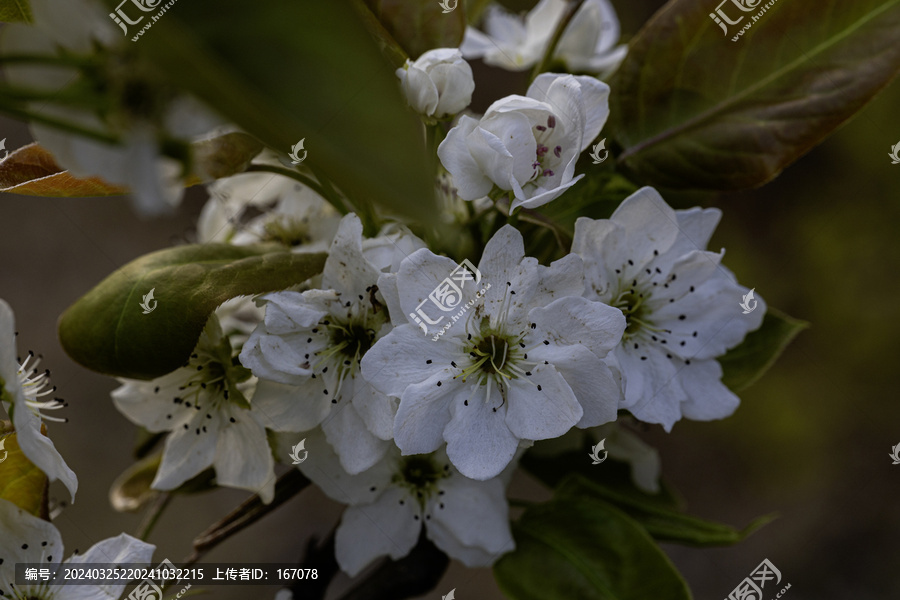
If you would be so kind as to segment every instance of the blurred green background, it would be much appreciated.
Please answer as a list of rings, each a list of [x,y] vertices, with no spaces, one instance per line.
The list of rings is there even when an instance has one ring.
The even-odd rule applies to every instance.
[[[652,426],[642,436],[660,450],[665,478],[681,492],[693,514],[742,526],[758,515],[776,512],[779,518],[735,548],[707,549],[664,546],[700,600],[722,599],[765,558],[774,562],[792,588],[784,597],[795,600],[884,600],[900,598],[900,465],[892,466],[888,453],[900,440],[898,393],[900,321],[900,165],[892,165],[887,153],[900,139],[900,84],[896,81],[848,124],[769,184],[755,191],[710,198],[703,203],[722,208],[724,216],[710,248],[726,247],[725,264],[770,304],[812,324],[761,381],[742,394],[742,405],[732,418],[714,423],[679,422],[670,435]],[[68,425],[53,425],[49,431],[81,482],[77,501],[57,519],[69,553],[122,531],[135,532],[140,516],[111,511],[106,495],[113,479],[129,464],[134,428],[112,406],[108,394],[117,382],[82,369],[67,358],[56,340],[57,315],[112,270],[145,253],[190,239],[205,193],[192,188],[176,216],[150,221],[139,220],[124,199],[45,199],[0,195],[0,295],[12,305],[17,318],[19,352],[42,352],[61,395],[70,402]],[[239,534],[209,554],[203,561],[291,562],[300,558],[309,534],[325,534],[337,519],[341,508],[310,489],[258,525]],[[242,492],[225,490],[175,501],[149,540],[159,546],[155,558],[178,561],[188,554],[193,536],[245,499]],[[437,589],[423,598],[438,598],[454,587],[459,600],[501,598],[489,570],[468,570],[455,562]],[[615,1],[626,40],[663,3],[659,1]],[[477,102],[483,105],[517,78],[501,71],[476,68]],[[1,119],[0,136],[11,150],[32,140],[23,124]],[[274,598],[275,588],[213,588],[214,598]],[[520,473],[510,489],[513,496],[541,496],[534,482]],[[64,500],[64,488],[53,486],[51,496]]]

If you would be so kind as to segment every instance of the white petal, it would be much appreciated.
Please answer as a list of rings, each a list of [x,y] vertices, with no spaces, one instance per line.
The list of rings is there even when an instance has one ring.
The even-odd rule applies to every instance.
[[[337,290],[347,296],[355,298],[359,295],[365,296],[368,292],[368,288],[376,284],[380,273],[364,258],[362,250],[362,223],[357,215],[350,213],[343,218],[334,239],[323,271],[322,280],[323,287]]]
[[[76,565],[90,563],[150,565],[155,546],[144,542],[127,534],[123,533],[115,537],[107,539],[95,544],[82,554],[74,555],[65,561],[65,565]],[[67,600],[118,600],[128,584],[124,582],[120,584],[95,585],[67,584],[58,589],[58,597]]]
[[[499,390],[493,389],[490,404],[485,401],[486,387],[482,386],[474,388],[473,395],[469,397],[467,406],[459,394],[451,405],[451,420],[444,431],[444,438],[447,442],[447,454],[453,464],[464,476],[479,480],[485,480],[495,477],[508,465],[515,455],[519,440],[510,430],[506,422],[506,415],[503,409],[493,410],[500,397]]]
[[[401,398],[394,424],[394,441],[405,455],[427,453],[435,450],[443,444],[445,428],[451,419],[450,407],[457,402],[461,403],[466,399],[474,386],[465,384],[461,378],[454,379],[449,370],[433,374],[423,382],[411,385],[405,390]]]
[[[381,460],[392,444],[376,437],[370,432],[352,404],[347,394],[343,394],[345,399],[341,405],[334,408],[331,414],[321,425],[327,439],[340,458],[341,465],[349,474],[357,474],[370,468]]]
[[[688,397],[681,407],[684,417],[695,420],[707,421],[726,418],[734,413],[741,400],[721,382],[722,368],[716,360],[696,360],[687,365],[682,364],[677,377]]]
[[[207,425],[205,414],[197,410],[195,416],[182,427],[173,431],[166,440],[161,464],[152,485],[153,489],[172,490],[213,464],[218,436],[218,429],[208,427],[205,433],[201,428]]]
[[[548,267],[538,266],[539,281],[530,299],[530,304],[536,307],[545,306],[557,299],[568,296],[582,296],[584,289],[584,267],[583,262],[577,254],[569,254],[554,262]]]
[[[492,182],[486,175],[470,151],[466,139],[478,125],[478,121],[464,114],[439,145],[437,153],[442,164],[452,175],[459,197],[465,200],[473,200],[483,197],[489,193],[493,186]]]
[[[10,593],[10,582],[15,582],[15,563],[45,563],[49,566],[54,566],[62,562],[63,546],[59,531],[49,522],[39,518],[23,510],[11,502],[0,498],[0,530],[3,534],[0,538],[0,590]],[[24,593],[28,588],[19,588]],[[21,547],[27,544],[26,548]]]
[[[530,376],[520,377],[509,382],[508,403],[506,422],[511,432],[519,439],[534,440],[548,439],[561,436],[582,419],[583,411],[573,391],[559,372],[551,365],[539,364],[531,368]]]
[[[594,302],[585,298],[571,297],[557,299],[545,307],[536,308],[529,312],[529,318],[536,326],[536,333],[538,337],[563,345],[581,344],[601,358],[618,345],[625,330],[626,322],[624,315],[620,310],[599,302]]]
[[[370,432],[381,440],[391,440],[393,436],[393,427],[398,401],[380,392],[371,385],[363,385],[352,398],[352,405]]]
[[[451,377],[451,362],[460,356],[457,345],[441,340],[435,342],[429,337],[425,337],[420,329],[408,324],[395,328],[383,338],[377,341],[371,349],[366,353],[361,362],[362,377],[376,389],[387,395],[401,397],[408,386],[422,382],[437,373],[442,372]]]
[[[506,190],[513,190],[513,181],[523,186],[535,173],[532,164],[536,155],[537,146],[531,123],[527,116],[519,112],[502,113],[488,114],[466,138],[467,146],[472,156],[484,174],[500,188]]]
[[[431,497],[426,510],[431,517],[426,523],[427,537],[452,558],[459,560],[469,567],[488,567],[503,554],[514,549],[515,545],[511,532],[504,486],[500,478],[479,482],[456,475],[440,486],[444,494]]]
[[[376,558],[387,555],[396,560],[407,555],[417,542],[421,528],[420,510],[417,503],[403,490],[392,487],[387,490],[377,501],[371,504],[347,507],[336,533],[336,555],[337,561],[343,571],[352,577],[356,575]]]
[[[78,486],[78,481],[76,475],[66,463],[50,438],[41,433],[41,418],[31,411],[23,401],[17,404],[13,417],[13,424],[17,433],[17,441],[23,453],[31,462],[47,475],[50,482],[60,480],[69,491],[73,503]]]
[[[220,430],[216,446],[214,463],[217,485],[242,489],[258,494],[267,505],[273,499],[275,479],[273,458],[267,440],[265,428],[261,425],[250,411],[239,409],[225,412],[222,416],[217,415],[213,420],[207,420]],[[235,418],[234,424],[226,417]],[[216,423],[220,418],[222,423]]]
[[[616,357],[623,371],[625,400],[621,407],[630,411],[639,419],[646,422],[662,424],[666,431],[671,431],[673,424],[681,418],[681,403],[687,398],[676,377],[676,367],[672,360],[666,358],[664,352],[651,345],[644,344],[637,350],[617,348]],[[646,360],[641,360],[641,356],[647,356]]]
[[[343,504],[367,504],[377,499],[388,487],[395,471],[394,464],[398,451],[393,449],[380,461],[371,468],[355,475],[348,474],[342,467],[338,456],[330,445],[321,429],[318,428],[304,434],[306,442],[305,447],[308,452],[307,459],[298,466],[302,473],[315,483],[329,497]],[[298,443],[302,436],[296,435],[289,440],[294,444]]]
[[[551,344],[540,346],[529,352],[529,358],[541,362],[545,360],[557,369],[574,393],[584,412],[576,426],[583,428],[596,426],[616,419],[618,407],[622,397],[620,388],[608,366],[592,352],[582,345],[560,346]]]
[[[294,432],[307,431],[319,425],[330,413],[332,406],[330,398],[324,394],[324,383],[322,378],[305,378],[300,385],[288,385],[260,379],[253,397],[251,407],[265,426],[273,431]]]

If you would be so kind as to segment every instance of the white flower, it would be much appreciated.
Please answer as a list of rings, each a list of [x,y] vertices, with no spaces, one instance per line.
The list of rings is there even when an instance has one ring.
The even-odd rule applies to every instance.
[[[440,118],[454,115],[462,111],[470,104],[475,85],[471,68],[457,48],[440,48],[425,52],[414,62],[407,60],[404,67],[396,70],[396,75],[400,78],[403,91],[410,106],[420,114],[430,117]]]
[[[469,26],[460,50],[466,58],[482,58],[486,64],[514,71],[530,69],[541,60],[568,4],[563,0],[541,0],[522,20],[499,6],[490,6],[485,15],[485,34]],[[616,46],[619,36],[619,23],[614,9],[608,0],[586,0],[567,26],[554,52],[554,59],[562,61],[570,71],[609,74],[618,67],[628,50],[624,45]]]
[[[488,242],[478,268],[482,276],[482,290],[490,286],[478,302],[440,336],[423,336],[422,331],[405,319],[457,265],[422,248],[404,260],[397,275],[383,275],[379,280],[396,327],[367,353],[362,362],[362,375],[379,391],[401,399],[393,427],[395,441],[404,455],[434,452],[446,441],[449,459],[467,477],[484,481],[497,475],[509,464],[521,442],[559,437],[574,426],[589,427],[614,420],[620,394],[609,368],[600,360],[618,343],[626,323],[619,310],[581,298],[584,286],[581,260],[572,254],[544,268],[533,258],[525,258],[522,234],[506,225]]]
[[[336,210],[313,190],[291,179],[270,173],[243,173],[218,180],[209,185],[210,198],[202,210],[198,223],[198,239],[201,243],[220,242],[243,245],[265,242],[277,242],[299,251],[327,251],[341,218]],[[245,216],[255,211],[263,212],[249,218]]]
[[[124,581],[120,584],[63,583],[53,585],[40,581],[21,586],[15,584],[15,563],[45,564],[52,572],[57,570],[61,564],[74,567],[88,563],[123,564],[149,564],[155,547],[123,533],[95,544],[83,554],[75,554],[63,562],[64,547],[58,529],[51,523],[32,515],[6,500],[0,499],[0,530],[3,534],[0,538],[0,597],[12,599],[43,600],[117,600],[128,584]]]
[[[731,415],[740,400],[721,383],[722,370],[716,358],[741,342],[747,333],[759,327],[766,309],[761,298],[759,310],[743,316],[738,305],[747,289],[737,284],[732,274],[719,264],[724,252],[716,253],[704,250],[722,213],[716,209],[672,210],[653,188],[644,187],[625,200],[608,220],[577,219],[572,250],[584,259],[587,297],[622,309],[628,324],[620,344],[611,356],[622,373],[625,399],[622,406],[643,421],[662,424],[668,430],[682,417],[699,420],[719,419]]]
[[[166,441],[161,464],[152,485],[154,489],[171,491],[212,465],[215,469],[217,484],[257,492],[265,503],[270,502],[274,494],[274,462],[268,445],[265,429],[246,396],[253,383],[247,370],[233,363],[231,344],[223,335],[216,317],[211,317],[203,332],[197,345],[186,366],[151,381],[119,380],[124,384],[111,393],[116,406],[128,419],[152,432],[171,432]]]
[[[575,164],[581,152],[585,150],[599,133],[609,114],[608,103],[609,87],[593,77],[551,74],[547,73],[536,78],[529,88],[526,97],[514,95],[499,100],[492,104],[480,121],[464,115],[439,146],[438,154],[444,166],[452,175],[460,197],[466,200],[474,200],[489,194],[494,187],[515,194],[510,210],[520,207],[533,208],[550,202],[578,181],[584,175],[574,176]]]
[[[240,354],[240,362],[260,378],[254,400],[267,427],[275,431],[297,432],[306,431],[320,425],[339,456],[344,469],[351,473],[359,473],[379,461],[390,445],[394,404],[389,398],[373,389],[359,375],[359,362],[375,341],[391,328],[377,284],[381,270],[363,255],[362,225],[356,214],[349,214],[341,221],[322,274],[322,288],[302,292],[286,291],[266,295],[266,320],[253,333]]]
[[[485,481],[475,481],[463,476],[451,466],[443,451],[427,455],[403,456],[393,445],[383,459],[371,468],[356,475],[349,475],[343,471],[337,458],[316,429],[309,436],[310,457],[297,467],[335,501],[348,504],[336,533],[336,557],[341,569],[351,576],[355,576],[378,557],[387,555],[395,560],[406,556],[417,543],[423,524],[428,538],[445,553],[469,567],[487,567],[504,553],[514,550],[515,544],[511,535],[505,491],[511,469],[502,476]]]
[[[73,502],[78,485],[77,477],[59,453],[50,438],[42,434],[41,429],[43,420],[62,422],[66,419],[41,414],[40,410],[54,410],[66,406],[61,399],[43,400],[55,391],[56,387],[49,388],[49,371],[38,372],[39,359],[31,351],[23,362],[16,359],[15,324],[12,308],[0,298],[0,398],[3,408],[11,415],[19,446],[29,461],[45,473],[51,482],[59,480],[68,488]]]

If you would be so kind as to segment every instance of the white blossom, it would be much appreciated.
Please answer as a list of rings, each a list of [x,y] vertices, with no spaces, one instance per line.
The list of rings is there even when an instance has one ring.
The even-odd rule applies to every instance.
[[[5,598],[26,600],[116,600],[120,597],[127,585],[126,581],[116,584],[66,583],[37,581],[20,586],[15,584],[15,568],[17,563],[42,564],[54,572],[62,565],[74,567],[88,563],[123,564],[149,564],[156,547],[123,533],[95,544],[83,554],[74,554],[63,562],[64,546],[58,529],[51,523],[26,512],[7,500],[0,498],[0,530],[3,534],[0,538],[0,597]]]
[[[501,476],[485,481],[475,481],[460,474],[450,463],[443,451],[427,455],[403,456],[393,445],[379,462],[367,470],[355,475],[345,473],[337,457],[328,447],[319,431],[313,430],[307,440],[311,449],[308,459],[297,467],[334,500],[347,505],[336,533],[336,558],[342,570],[353,577],[379,557],[387,555],[396,560],[407,555],[416,544],[423,526],[427,537],[449,556],[470,567],[488,567],[504,553],[514,550],[515,544],[511,534],[505,491],[512,467]]]
[[[45,399],[57,389],[49,386],[49,370],[39,371],[40,358],[30,351],[23,362],[16,357],[15,324],[13,311],[7,303],[0,298],[0,400],[3,407],[11,415],[20,448],[29,461],[45,473],[51,482],[59,480],[68,488],[73,502],[78,485],[77,477],[59,453],[51,439],[41,432],[43,421],[65,422],[65,419],[44,414],[40,411],[50,411],[62,408],[66,403],[56,398],[49,400]]]
[[[379,280],[396,328],[375,344],[362,360],[362,376],[381,392],[401,400],[393,426],[394,439],[404,455],[434,452],[446,442],[449,459],[467,477],[484,481],[498,475],[511,461],[521,443],[561,436],[574,426],[590,427],[614,420],[620,393],[609,368],[601,360],[618,343],[626,324],[620,310],[582,298],[584,284],[581,260],[572,254],[544,268],[533,258],[525,258],[522,234],[506,225],[488,242],[478,268],[482,276],[483,298],[440,336],[427,336],[406,318],[457,265],[422,248],[404,260],[397,275],[383,275]]]
[[[264,296],[266,303],[265,321],[253,333],[240,354],[240,361],[260,379],[255,398],[266,426],[275,431],[298,432],[309,430],[320,425],[339,456],[344,469],[351,473],[361,472],[379,461],[390,445],[395,402],[366,383],[359,375],[359,362],[373,344],[391,328],[384,302],[376,284],[382,269],[364,256],[361,223],[356,214],[349,214],[341,221],[322,274],[321,289],[278,292]],[[396,261],[373,249],[373,254],[389,265]]]
[[[514,71],[529,70],[543,57],[554,33],[567,8],[566,0],[542,0],[522,19],[497,5],[490,6],[485,13],[485,33],[471,27],[467,28],[461,51],[466,58],[482,58],[486,64]],[[624,45],[616,45],[619,38],[619,22],[614,9],[608,0],[586,0],[566,27],[552,57],[564,63],[569,70],[607,75],[616,69],[628,51]]]
[[[207,186],[211,196],[202,210],[197,227],[199,242],[225,242],[237,245],[245,245],[266,242],[276,242],[298,251],[320,252],[327,250],[336,231],[341,217],[332,206],[312,189],[288,178],[269,173],[243,173],[220,179]]]
[[[622,309],[628,326],[610,361],[622,374],[624,390],[623,407],[643,421],[662,424],[668,431],[682,416],[700,421],[728,417],[737,407],[740,399],[721,383],[722,369],[716,358],[741,342],[747,333],[759,327],[766,309],[762,298],[756,311],[744,316],[737,305],[748,291],[720,263],[724,251],[717,253],[704,250],[722,213],[716,209],[672,210],[655,189],[644,187],[625,200],[609,219],[593,220],[583,217],[577,220],[572,250],[584,259],[587,297]]]
[[[270,502],[274,494],[274,464],[262,420],[248,398],[254,383],[248,370],[233,363],[233,354],[230,342],[223,334],[216,318],[211,316],[187,365],[152,381],[120,380],[123,385],[111,393],[116,406],[128,419],[152,432],[168,432],[160,466],[152,485],[154,489],[171,491],[209,467],[214,467],[217,485],[248,490],[259,494],[264,502]]]
[[[494,102],[480,120],[464,115],[439,146],[438,155],[444,166],[451,174],[459,196],[465,200],[474,200],[487,195],[496,187],[514,196],[510,209],[539,207],[553,200],[583,177],[574,175],[575,165],[579,156],[598,135],[609,114],[608,103],[609,87],[593,77],[551,74],[547,73],[536,78],[529,88],[526,96],[512,95]]]
[[[400,78],[403,91],[410,106],[419,113],[428,117],[442,118],[460,113],[470,104],[475,85],[471,68],[463,58],[461,52],[454,48],[438,48],[426,52],[414,61],[407,60],[404,67],[396,70],[396,75]]]

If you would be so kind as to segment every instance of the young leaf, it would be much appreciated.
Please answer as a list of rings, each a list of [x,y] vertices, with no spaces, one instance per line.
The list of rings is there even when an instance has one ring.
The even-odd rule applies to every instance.
[[[501,589],[511,600],[572,600],[688,600],[692,597],[685,582],[669,560],[645,531],[624,513],[604,502],[590,497],[555,497],[550,502],[530,508],[512,525],[517,549],[503,557],[494,565],[494,574]]]
[[[727,27],[727,37],[711,17],[718,1],[670,0],[640,31],[630,45],[628,54],[611,83],[611,124],[617,140],[625,149],[616,159],[649,184],[673,188],[732,190],[751,188],[767,183],[857,112],[900,71],[900,45],[896,40],[900,25],[900,3],[896,0],[857,0],[781,1],[764,11],[761,1],[751,13],[736,9],[737,3],[724,3],[723,12],[739,24]],[[731,41],[740,29],[752,25],[741,37]]]
[[[392,67],[384,60],[350,0],[299,0],[286,3],[280,0],[256,0],[251,7],[241,0],[194,0],[176,5],[147,31],[136,46],[173,85],[193,92],[254,137],[285,154],[298,142],[304,139],[305,163],[331,179],[359,208],[375,202],[397,213],[428,219],[434,218],[433,159],[425,150],[421,120],[407,107]]]
[[[33,18],[30,7],[29,0],[0,0],[0,22],[4,23],[19,22],[31,22]]]
[[[0,499],[9,501],[26,511],[36,516],[46,518],[47,514],[46,510],[48,478],[41,470],[30,462],[19,447],[16,433],[1,433],[7,429],[2,424],[10,422],[0,421],[0,459],[4,459],[0,463]]]
[[[809,326],[808,322],[795,319],[775,309],[769,307],[760,328],[748,334],[742,343],[718,359],[723,369],[723,382],[736,393],[742,391],[758,380],[772,365],[791,341],[804,329]]]
[[[739,542],[774,518],[770,516],[759,517],[741,531],[730,526],[705,520],[684,514],[677,510],[663,506],[648,496],[646,500],[637,495],[624,493],[590,480],[574,473],[565,479],[555,492],[558,497],[591,497],[609,502],[626,513],[643,527],[654,538],[661,541],[671,541],[696,546],[712,546],[731,545]]]
[[[119,377],[150,379],[169,373],[187,361],[212,310],[230,298],[284,289],[302,282],[321,271],[326,254],[300,254],[285,252],[272,252],[270,246],[231,246],[224,244],[204,244],[170,248],[140,257],[114,272],[67,309],[60,319],[59,334],[63,348],[75,361],[92,370]],[[141,303],[154,308],[146,315]],[[154,294],[152,302],[144,300],[152,290]]]
[[[128,194],[128,189],[110,184],[97,177],[80,178],[72,175],[57,164],[51,153],[36,143],[32,143],[17,149],[9,154],[0,164],[0,191],[22,195],[46,197],[96,197]]]

